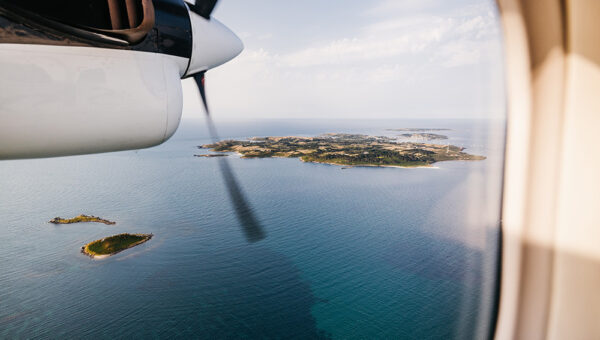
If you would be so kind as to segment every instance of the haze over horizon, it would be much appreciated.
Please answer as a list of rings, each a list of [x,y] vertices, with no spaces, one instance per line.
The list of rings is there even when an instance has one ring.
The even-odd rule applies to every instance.
[[[356,0],[347,1],[337,0],[324,3],[314,0],[299,3],[279,2],[275,0],[261,0],[250,3],[239,0],[220,1],[213,16],[232,29],[244,41],[245,49],[237,58],[207,73],[207,90],[214,117],[218,120],[242,120],[266,118],[390,119],[417,118],[501,118],[505,115],[501,36],[496,5],[491,1],[462,0],[449,3],[442,0],[384,0],[366,3]],[[192,79],[183,82],[184,100],[183,119],[200,118],[201,107]]]

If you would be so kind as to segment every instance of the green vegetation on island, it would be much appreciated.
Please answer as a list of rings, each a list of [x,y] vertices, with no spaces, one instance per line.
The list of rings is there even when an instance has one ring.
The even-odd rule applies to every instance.
[[[199,146],[217,152],[239,152],[243,158],[257,158],[282,157],[299,158],[303,161],[342,165],[365,166],[400,166],[404,167],[427,166],[439,161],[460,160],[484,160],[484,156],[471,155],[463,152],[464,148],[451,145],[443,145],[407,142],[398,142],[394,139],[382,136],[371,136],[359,134],[332,133],[313,137],[299,137],[295,136],[279,137],[255,137],[248,140],[227,140]]]
[[[152,238],[153,234],[133,234],[123,233],[90,242],[81,248],[81,252],[93,258],[98,256],[99,258],[113,255],[122,251],[144,243]]]
[[[430,140],[443,140],[448,138],[447,136],[439,134],[429,133],[406,133],[404,134],[400,134],[399,136],[407,138],[419,139]]]
[[[66,219],[60,217],[56,217],[53,219],[49,221],[49,223],[58,224],[68,224],[82,222],[94,222],[103,223],[109,225],[114,225],[116,222],[111,221],[94,216],[90,216],[82,214],[72,218]]]

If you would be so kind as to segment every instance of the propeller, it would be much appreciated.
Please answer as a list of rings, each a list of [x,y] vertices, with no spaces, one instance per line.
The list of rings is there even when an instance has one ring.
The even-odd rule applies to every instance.
[[[255,216],[253,210],[245,196],[227,159],[223,157],[218,157],[219,166],[232,204],[238,220],[241,225],[247,241],[252,243],[264,239],[266,235],[262,227]],[[207,102],[205,90],[205,72],[200,72],[193,76],[198,88],[205,110],[206,116],[206,120],[212,142],[215,143],[219,141],[218,133],[211,117]]]
[[[210,20],[210,16],[216,5],[217,1],[218,0],[196,0],[194,4],[188,4],[190,10],[208,20]]]

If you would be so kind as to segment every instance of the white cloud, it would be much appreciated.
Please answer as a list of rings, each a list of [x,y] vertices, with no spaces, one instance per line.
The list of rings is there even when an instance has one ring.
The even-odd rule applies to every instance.
[[[441,62],[444,67],[455,67],[459,66],[477,64],[481,58],[481,50],[475,46],[471,42],[465,41],[457,41],[449,43],[443,45],[440,50],[440,54]]]
[[[456,32],[459,34],[468,34],[474,31],[481,31],[485,30],[487,25],[486,24],[482,16],[478,16],[467,20],[463,22],[456,28]]]
[[[408,53],[414,53],[422,50],[426,41],[413,39],[406,35],[391,39],[380,39],[362,38],[344,39],[332,42],[326,45],[311,47],[288,54],[283,57],[283,61],[292,67],[296,67],[337,64],[349,64],[366,61],[392,57]]]
[[[491,105],[502,104],[502,82],[495,77],[495,82],[482,83],[482,79],[494,78],[484,74],[501,69],[499,38],[496,19],[488,6],[470,6],[440,13],[427,13],[428,7],[438,4],[440,0],[403,2],[397,6],[395,1],[384,1],[370,12],[355,35],[286,50],[280,50],[261,48],[261,41],[283,39],[276,34],[246,34],[253,39],[245,51],[231,62],[207,73],[207,89],[214,111],[224,117],[240,117],[247,116],[308,118],[317,116],[365,118],[365,114],[382,117],[413,116],[431,116],[454,117],[477,116]],[[393,11],[406,10],[412,6],[420,10],[419,15],[398,15]],[[189,84],[184,87],[187,97],[196,91]],[[189,103],[183,112],[191,111]]]
[[[498,40],[497,23],[494,17],[484,11],[478,15],[471,17],[463,15],[446,17],[427,15],[404,17],[378,21],[364,26],[359,36],[337,40],[324,44],[307,47],[288,54],[282,57],[281,61],[292,67],[302,67],[322,65],[355,65],[387,59],[396,58],[395,62],[400,62],[404,56],[422,55],[421,60],[436,60],[443,59],[451,61],[443,64],[449,67],[480,62],[480,57],[488,46],[487,41]]]

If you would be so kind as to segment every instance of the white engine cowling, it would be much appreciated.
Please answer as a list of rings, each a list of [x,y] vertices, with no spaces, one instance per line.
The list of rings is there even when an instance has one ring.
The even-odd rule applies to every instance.
[[[191,58],[187,58],[158,53],[95,47],[64,46],[0,43],[0,75],[4,78],[0,82],[0,159],[12,159],[61,156],[138,149],[157,145],[168,139],[177,129],[182,113],[182,92],[180,79],[218,66],[237,56],[244,49],[241,40],[230,30],[214,18],[207,19],[189,10],[192,37]]]
[[[93,153],[144,148],[162,143],[174,133],[180,121],[182,106],[181,78],[189,59],[160,54],[115,49],[15,44],[0,44],[0,73],[4,79],[0,82],[0,159],[30,158]]]

